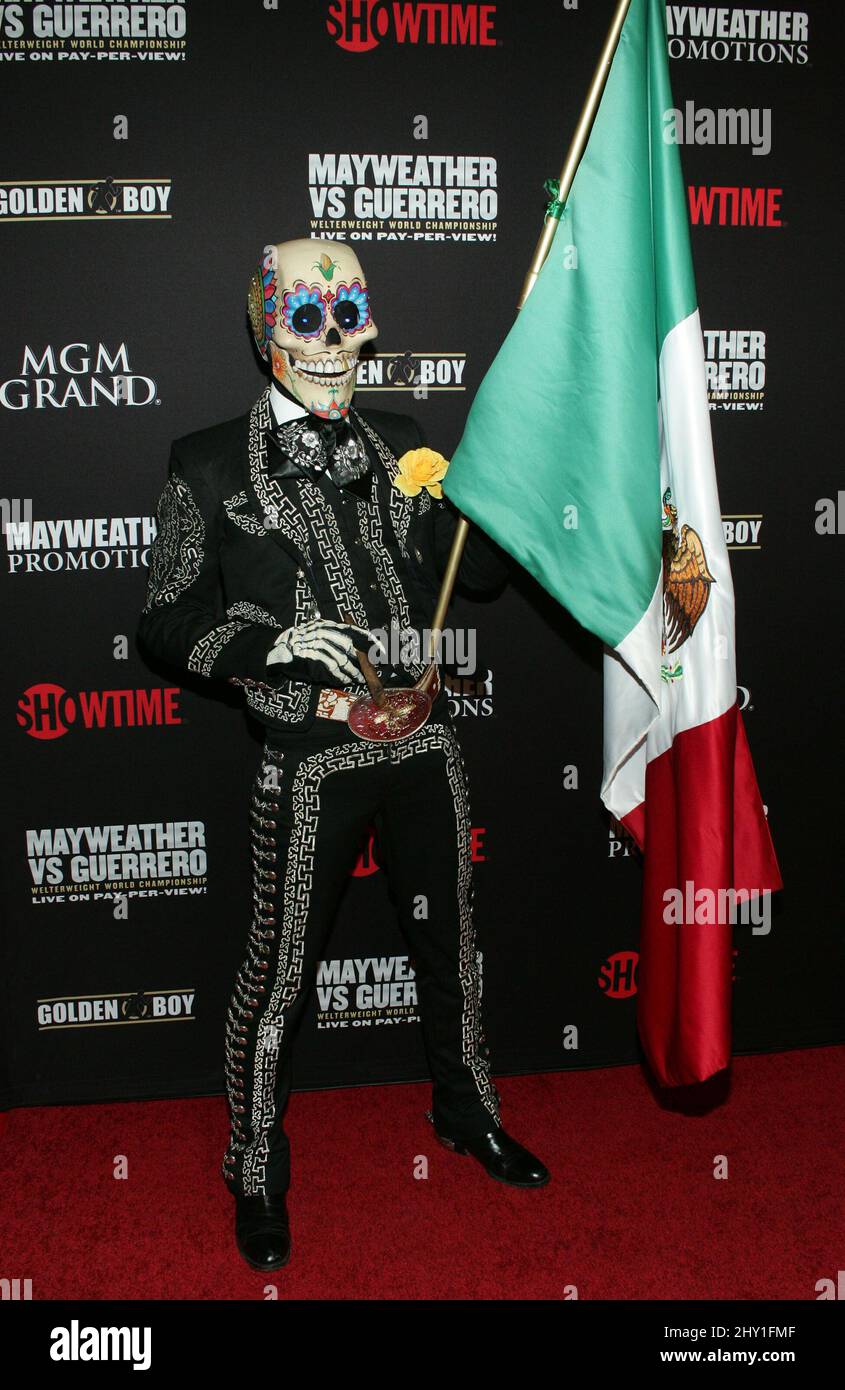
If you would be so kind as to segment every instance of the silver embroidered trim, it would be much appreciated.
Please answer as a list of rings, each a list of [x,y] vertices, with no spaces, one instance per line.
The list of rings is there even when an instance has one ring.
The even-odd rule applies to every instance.
[[[212,676],[214,663],[226,645],[239,633],[247,629],[250,624],[243,622],[231,621],[212,628],[197,641],[191,650],[187,660],[187,669],[204,676]]]
[[[338,745],[315,753],[299,764],[291,792],[293,815],[285,862],[282,923],[265,913],[277,911],[275,879],[268,888],[261,867],[265,842],[278,847],[279,838],[263,835],[260,815],[253,815],[253,845],[255,917],[250,937],[261,938],[264,922],[270,919],[281,936],[269,994],[256,1027],[249,1125],[252,1141],[239,1136],[240,1124],[234,1126],[222,1165],[223,1176],[230,1177],[226,1160],[241,1157],[243,1190],[248,1196],[264,1193],[269,1149],[267,1136],[277,1119],[275,1100],[277,1066],[286,1014],[302,988],[304,938],[310,910],[322,781],[334,772],[374,765],[386,756],[405,758],[437,748],[446,754],[446,772],[455,807],[458,856],[459,979],[462,992],[462,1058],[475,1083],[481,1101],[497,1126],[500,1122],[500,1098],[493,1083],[481,1029],[481,978],[472,911],[472,866],[468,787],[460,747],[451,726],[426,726],[388,750],[376,744]],[[256,976],[253,967],[259,959],[250,945],[230,1002],[226,1036],[227,1062],[245,1048],[237,1032],[243,1026],[244,1002],[257,981],[269,980],[269,972]],[[284,754],[267,748],[255,783],[266,788],[270,763],[280,764]],[[226,1073],[230,1102],[245,1098],[238,1080]],[[254,794],[253,806],[278,808],[278,801],[257,802]]]
[[[265,529],[279,530],[300,550],[310,566],[311,560],[308,529],[300,513],[282,487],[279,479],[270,477],[267,468],[267,449],[265,433],[272,426],[272,408],[270,404],[271,386],[268,385],[250,410],[248,432],[248,448],[250,479],[263,514],[262,520]]]
[[[173,602],[194,583],[199,574],[204,556],[205,525],[190,488],[179,474],[171,474],[160,497],[157,509],[157,534],[149,553],[149,572],[144,612]]]
[[[349,555],[343,541],[335,514],[330,504],[318,486],[309,480],[303,480],[299,492],[300,507],[308,522],[317,544],[333,599],[341,616],[349,614],[354,621],[366,627],[369,625],[366,610],[358,590]]]
[[[246,506],[248,501],[245,489],[225,500],[223,504],[226,514],[230,521],[248,534],[257,535],[266,535],[266,530],[259,519],[251,512],[237,510]]]
[[[306,682],[287,681],[279,685],[232,677],[230,683],[244,687],[246,704],[257,716],[281,722],[294,723],[302,722],[307,714],[313,686]],[[304,573],[298,571],[295,592],[295,625],[320,616]],[[227,615],[233,615],[236,609],[246,618],[248,609],[255,620],[280,629],[283,624],[266,610],[246,601],[238,601],[227,610]]]
[[[404,587],[398,574],[391,554],[384,542],[382,520],[379,507],[361,503],[361,534],[366,548],[372,560],[381,589],[387,600],[392,624],[402,632],[411,629],[410,612]],[[418,679],[426,669],[426,662],[408,662],[403,666],[413,680]]]
[[[242,618],[254,623],[280,629],[285,625],[266,609],[249,601],[239,600],[227,607],[225,615],[229,618]]]
[[[395,533],[403,554],[407,545],[407,536],[413,509],[414,499],[406,496],[393,485],[397,472],[397,458],[384,440],[378,435],[354,407],[350,407],[350,411],[373,445],[388,475],[391,485],[389,492],[389,508]]]

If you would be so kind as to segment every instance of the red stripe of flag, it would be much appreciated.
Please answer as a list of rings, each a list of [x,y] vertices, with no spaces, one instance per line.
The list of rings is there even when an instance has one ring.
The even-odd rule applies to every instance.
[[[719,718],[676,735],[672,747],[646,765],[646,799],[622,821],[645,854],[638,978],[638,1031],[650,1066],[661,1085],[676,1086],[701,1082],[729,1065],[731,1053],[731,991],[733,928],[730,923],[669,925],[664,919],[666,889],[718,890],[732,888],[744,898],[783,887],[740,712],[736,705]]]

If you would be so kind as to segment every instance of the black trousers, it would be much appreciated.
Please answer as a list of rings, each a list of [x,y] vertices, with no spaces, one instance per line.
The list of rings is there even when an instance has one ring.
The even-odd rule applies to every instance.
[[[468,791],[460,747],[450,722],[431,721],[411,737],[392,744],[372,744],[357,739],[343,722],[320,720],[298,740],[266,743],[252,792],[253,920],[227,1014],[225,1053],[231,1132],[221,1168],[230,1190],[248,1195],[284,1193],[290,1184],[290,1148],[282,1123],[290,1091],[292,1048],[329,935],[340,896],[367,827],[373,823],[397,916],[415,965],[423,1037],[433,1081],[432,1115],[438,1132],[458,1139],[486,1133],[499,1124],[499,1095],[490,1078],[489,1055],[482,1027],[480,975],[472,910],[472,877]]]

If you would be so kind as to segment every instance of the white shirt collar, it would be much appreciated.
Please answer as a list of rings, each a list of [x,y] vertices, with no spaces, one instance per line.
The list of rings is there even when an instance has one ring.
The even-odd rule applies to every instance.
[[[293,419],[308,415],[308,411],[285,395],[277,386],[274,380],[271,384],[270,401],[277,424],[281,424]]]

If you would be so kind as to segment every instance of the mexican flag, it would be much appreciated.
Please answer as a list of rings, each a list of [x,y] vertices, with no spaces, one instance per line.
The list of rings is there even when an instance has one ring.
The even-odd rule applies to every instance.
[[[718,499],[684,188],[677,146],[664,140],[665,115],[672,107],[662,0],[632,0],[595,121],[547,261],[478,391],[443,485],[455,505],[507,550],[604,645],[604,803],[644,851],[643,905],[638,972],[638,1031],[655,1078],[669,1086],[700,1082],[730,1064],[732,934],[727,889],[749,903],[782,884],[737,702],[734,597]]]

